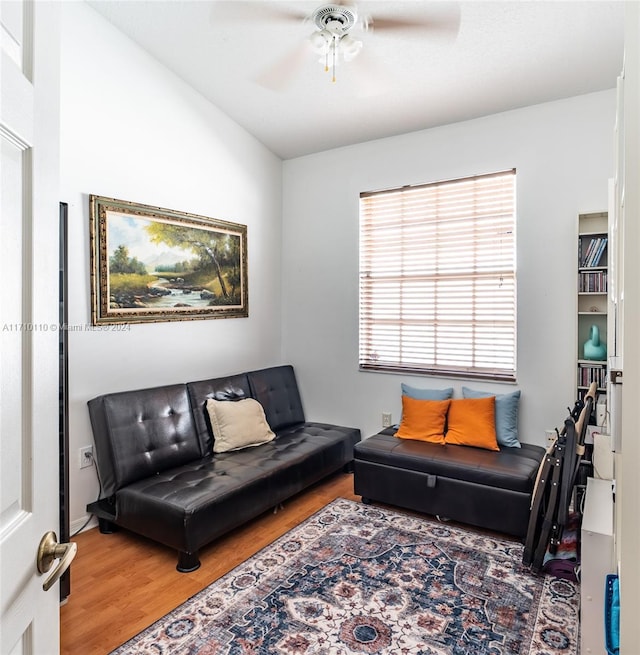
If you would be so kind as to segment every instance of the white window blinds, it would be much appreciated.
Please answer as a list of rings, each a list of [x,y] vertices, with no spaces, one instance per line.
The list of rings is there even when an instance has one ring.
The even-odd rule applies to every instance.
[[[494,174],[377,192],[362,193],[360,197],[360,248],[359,361],[361,369],[398,371],[515,380],[516,331],[515,228],[515,170]]]

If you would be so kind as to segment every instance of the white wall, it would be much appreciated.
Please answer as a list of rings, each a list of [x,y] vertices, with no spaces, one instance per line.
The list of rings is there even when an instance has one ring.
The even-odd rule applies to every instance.
[[[518,356],[517,387],[522,389],[520,435],[524,441],[544,444],[544,428],[561,427],[575,394],[576,322],[576,242],[578,213],[608,209],[607,182],[613,171],[613,130],[615,111],[615,91],[606,91],[321,153],[284,162],[283,263],[283,357],[295,364],[308,417],[358,426],[367,437],[380,429],[382,411],[391,411],[396,422],[401,411],[400,381],[433,388],[454,385],[458,397],[463,382],[431,377],[414,377],[358,371],[358,204],[360,192],[517,168]],[[466,381],[468,386],[506,392],[514,386]]]
[[[208,378],[281,363],[281,161],[226,116],[145,53],[84,3],[62,3],[61,106],[61,200],[69,204],[69,324],[75,329],[69,333],[70,402],[70,514],[73,530],[83,523],[86,503],[96,499],[99,486],[93,469],[78,470],[78,448],[93,442],[85,401],[102,393]],[[248,225],[249,318],[131,325],[128,331],[83,331],[90,323],[89,231],[88,194],[103,195],[232,221]]]

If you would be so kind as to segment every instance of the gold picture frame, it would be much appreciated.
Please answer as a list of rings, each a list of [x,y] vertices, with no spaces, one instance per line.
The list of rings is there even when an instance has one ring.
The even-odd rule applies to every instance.
[[[92,324],[96,325],[248,317],[247,252],[247,226],[183,212],[90,194],[90,216]]]

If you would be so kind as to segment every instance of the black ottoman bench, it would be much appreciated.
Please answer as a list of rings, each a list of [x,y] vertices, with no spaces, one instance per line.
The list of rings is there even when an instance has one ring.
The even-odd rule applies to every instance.
[[[521,443],[521,448],[502,447],[498,452],[474,447],[449,444],[437,444],[394,437],[394,428],[389,428],[356,444],[354,448],[354,491],[365,502],[376,501],[447,518],[464,523],[523,538],[527,531],[531,498],[538,469],[545,452],[541,446]]]

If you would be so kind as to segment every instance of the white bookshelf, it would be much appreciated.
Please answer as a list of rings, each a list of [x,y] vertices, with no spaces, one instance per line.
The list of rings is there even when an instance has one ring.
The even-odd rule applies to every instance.
[[[583,213],[578,216],[577,263],[577,328],[576,377],[577,397],[583,397],[592,381],[596,381],[599,395],[606,394],[607,361],[606,356],[600,360],[584,359],[584,343],[590,338],[591,326],[597,326],[601,343],[607,345],[608,303],[608,212]]]

